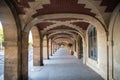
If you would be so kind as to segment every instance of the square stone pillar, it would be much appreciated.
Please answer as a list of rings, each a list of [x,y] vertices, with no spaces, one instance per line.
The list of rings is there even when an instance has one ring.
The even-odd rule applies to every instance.
[[[19,76],[18,75],[18,70],[19,72],[18,67],[18,50],[17,41],[5,41],[3,44],[5,48],[5,52],[4,61],[4,80],[18,80]]]
[[[33,62],[34,66],[40,66],[40,46],[33,45]],[[39,45],[40,45],[40,44],[39,43]]]
[[[51,54],[51,39],[49,39],[49,57]]]
[[[53,52],[53,48],[52,39],[51,41],[51,57],[53,53],[52,52]]]
[[[43,36],[44,35],[40,34],[40,66],[41,66],[45,65],[43,63]]]
[[[29,34],[25,32],[22,32],[22,56],[21,54],[22,58],[21,66],[22,70],[22,76],[21,80],[28,80],[28,44],[29,46],[28,42],[28,38]]]
[[[47,59],[49,59],[49,40],[47,36]]]

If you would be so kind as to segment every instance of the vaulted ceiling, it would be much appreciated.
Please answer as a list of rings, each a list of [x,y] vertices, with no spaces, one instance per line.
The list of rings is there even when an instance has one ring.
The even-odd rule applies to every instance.
[[[38,27],[40,31],[44,31],[46,28],[48,29],[45,34],[49,35],[56,32],[63,31],[63,30],[66,31],[66,35],[65,33],[56,34],[51,37],[53,38],[60,35],[62,37],[59,39],[64,39],[68,32],[73,33],[76,37],[78,34],[79,30],[76,29],[80,29],[81,31],[81,32],[85,33],[85,32],[90,24],[91,23],[86,22],[81,18],[75,18],[71,16],[70,18],[65,16],[64,18],[60,18],[60,16],[57,18],[53,18],[45,19],[42,21],[39,20],[43,18],[40,16],[51,14],[69,14],[67,13],[76,14],[81,14],[88,15],[95,18],[99,21],[104,25],[108,25],[111,14],[117,5],[120,1],[120,0],[12,0],[14,1],[13,4],[16,8],[18,15],[20,16],[21,22],[24,26],[25,27],[34,20],[35,20],[39,21],[37,22],[33,25]],[[70,34],[67,38],[71,38]],[[49,27],[52,27],[53,25],[54,27],[49,29]],[[74,27],[69,27],[69,26],[73,26]]]

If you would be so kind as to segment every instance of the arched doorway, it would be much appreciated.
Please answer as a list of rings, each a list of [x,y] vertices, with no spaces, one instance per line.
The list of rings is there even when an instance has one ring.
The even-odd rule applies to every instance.
[[[28,76],[30,76],[30,73],[33,67],[33,39],[32,32],[30,30],[29,34],[28,47]]]

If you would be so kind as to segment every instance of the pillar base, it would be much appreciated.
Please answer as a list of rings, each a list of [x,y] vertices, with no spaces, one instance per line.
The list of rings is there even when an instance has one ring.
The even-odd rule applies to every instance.
[[[40,66],[44,66],[43,61],[40,61]]]
[[[53,56],[52,53],[51,56]]]

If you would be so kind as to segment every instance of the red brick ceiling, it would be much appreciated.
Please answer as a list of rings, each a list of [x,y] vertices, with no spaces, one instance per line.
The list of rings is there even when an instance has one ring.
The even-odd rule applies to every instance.
[[[55,38],[55,40],[58,39],[63,38],[64,39],[69,37],[63,36]]]
[[[61,35],[63,38],[63,36],[74,37],[72,35],[65,33],[60,33],[56,34],[50,37],[53,38]]]
[[[83,22],[73,22],[75,23],[70,23],[77,26],[78,26],[84,30],[87,30],[89,23]]]
[[[35,14],[32,16],[37,17],[39,15],[49,14],[56,13],[64,13],[62,12],[71,13],[79,13],[88,14],[94,16],[95,16],[95,14],[90,12],[91,10],[92,9],[84,8],[85,4],[77,4],[78,0],[50,0],[51,2],[51,4],[43,5],[43,9],[40,9],[36,11],[39,12]],[[28,3],[29,2],[33,2],[36,0],[15,0],[13,1],[17,3],[15,4],[19,4],[15,7],[17,8],[17,12],[20,14],[25,14],[23,7],[24,8],[30,8],[30,7]],[[101,6],[107,6],[106,11],[107,12],[112,12],[117,4],[120,2],[120,0],[102,0],[100,7]]]
[[[120,0],[102,0],[101,6],[107,6],[106,10],[104,11],[108,12],[112,12],[116,6],[120,1]]]
[[[85,8],[85,4],[78,4],[78,0],[50,0],[50,4],[46,4],[42,6],[44,7],[42,9],[38,9],[36,14],[33,15],[33,17],[37,17],[37,16],[46,14],[61,13],[77,13],[88,14],[92,16],[93,16],[97,15],[93,13],[92,14],[91,9]],[[21,14],[25,14],[23,7],[24,8],[30,8],[29,4],[27,3],[29,2],[33,2],[36,0],[19,0],[19,3],[18,0],[14,0],[18,6],[16,6],[18,10],[18,13]],[[100,7],[101,6],[107,6],[106,11],[107,12],[111,12],[120,1],[120,0],[102,0]],[[80,22],[74,22],[76,23],[72,23],[72,24],[80,27],[84,29],[82,30],[86,30],[89,24],[88,23]],[[42,30],[48,26],[53,24],[55,23],[46,22],[42,22],[44,23],[35,24],[40,28],[38,29]],[[64,21],[76,20],[78,19],[72,18],[59,18],[57,19],[49,19],[49,20]],[[63,29],[67,28],[68,30],[68,27],[62,26],[57,28],[59,29]]]
[[[43,5],[43,8],[42,9],[38,9],[36,14],[33,15],[33,17],[35,17],[46,14],[61,13],[77,13],[84,14],[88,14],[92,16],[95,16],[95,14],[91,12],[91,9],[85,8],[85,4],[78,4],[78,0],[50,0],[51,2],[51,4],[47,4]]]
[[[54,28],[50,29],[51,30],[67,30],[65,29],[70,30],[75,30],[75,29],[67,26],[61,25],[62,26],[58,26]]]
[[[40,30],[42,30],[47,27],[56,23],[48,22],[44,22],[36,24],[37,28],[38,26]],[[90,23],[80,22],[73,22],[75,23],[70,23],[72,24],[83,29],[84,30],[86,30],[89,24]],[[50,29],[51,30],[62,30],[60,29],[64,30],[62,29],[66,30],[65,29],[71,30],[75,30],[75,29],[68,26],[62,25],[60,26],[58,26],[54,28]]]
[[[74,13],[83,14],[87,14],[93,16],[97,15],[96,14],[91,12],[91,9],[87,8],[85,8],[85,4],[78,4],[78,0],[50,0],[50,4],[46,4],[42,6],[44,7],[41,9],[35,10],[38,12],[31,16],[34,18],[37,17],[41,15],[49,14],[62,13]],[[25,14],[24,8],[30,8],[30,4],[29,6],[28,2],[33,2],[36,0],[14,0],[18,5],[16,6],[18,14]],[[117,4],[120,2],[120,0],[102,0],[100,7],[101,6],[107,6],[106,10],[104,11],[107,12],[112,12]],[[56,23],[48,22],[44,22],[36,24],[37,28],[38,26],[40,30],[42,30],[47,27]],[[81,29],[86,30],[89,24],[90,23],[80,22],[76,22],[72,23],[69,23],[75,25],[78,27],[83,28]],[[60,18],[56,19],[50,19],[48,20],[63,21],[78,20],[79,20],[81,19],[73,18]],[[58,30],[63,29],[76,30],[73,28],[71,28],[67,26],[62,25],[52,29],[50,30]],[[57,34],[51,37],[54,37],[58,35],[67,35],[71,37],[72,37],[71,35],[66,33],[67,34],[63,33],[58,33],[60,34]]]
[[[42,30],[48,26],[55,24],[51,22],[44,22],[36,24],[37,27],[41,30]]]

